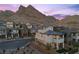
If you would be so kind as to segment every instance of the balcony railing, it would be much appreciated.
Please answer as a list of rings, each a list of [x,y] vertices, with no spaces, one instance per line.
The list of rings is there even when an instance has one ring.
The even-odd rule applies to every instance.
[[[63,43],[64,42],[64,38],[60,38],[58,39],[48,39],[48,42],[53,43],[53,42],[56,43]]]

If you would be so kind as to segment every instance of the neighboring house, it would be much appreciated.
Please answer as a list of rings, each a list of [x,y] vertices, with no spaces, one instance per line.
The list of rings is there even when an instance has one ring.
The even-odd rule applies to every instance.
[[[47,27],[43,27],[37,31],[44,33],[42,32],[45,32],[49,30],[53,31],[53,26],[49,26]]]
[[[32,28],[32,25],[30,23],[26,23],[27,28],[30,29]]]
[[[19,30],[15,28],[14,28],[12,29],[11,30],[11,37],[14,38],[19,38]]]
[[[62,26],[56,26],[52,29],[55,31],[63,31],[67,29],[66,27]]]
[[[31,36],[35,38],[35,35],[38,30],[39,29],[37,29],[33,27],[32,27],[29,32],[30,32]]]
[[[16,24],[15,22],[14,27],[15,28],[19,29],[20,27],[20,23]]]
[[[24,24],[20,24],[19,33],[19,37],[28,37],[28,29],[26,25]]]
[[[57,32],[49,30],[45,32],[40,32],[38,31],[35,36],[36,40],[46,45],[49,44],[50,44],[52,48],[56,48],[57,50],[61,48],[64,48],[64,33],[60,32]]]
[[[19,37],[19,30],[14,28],[10,28],[12,29],[7,29],[7,38],[10,39]]]
[[[11,21],[7,21],[6,24],[7,28],[13,28],[14,27],[14,23]]]
[[[74,42],[79,42],[79,31],[75,30],[77,31],[72,31],[71,34],[71,40]]]
[[[26,25],[24,24],[19,24],[21,23],[16,24],[13,22],[9,21],[8,20],[6,24],[7,28],[7,37],[10,38],[14,38],[23,37],[27,37],[28,35],[28,29]]]
[[[51,30],[53,31],[54,26],[53,28],[53,26],[49,26],[45,28],[42,28],[46,30],[46,31]]]
[[[71,43],[72,41],[75,42],[79,42],[79,30],[76,28],[70,28],[63,31],[66,33],[65,38],[67,42]]]
[[[0,19],[0,38],[7,38],[7,33],[6,26],[6,22],[5,21],[1,21]]]

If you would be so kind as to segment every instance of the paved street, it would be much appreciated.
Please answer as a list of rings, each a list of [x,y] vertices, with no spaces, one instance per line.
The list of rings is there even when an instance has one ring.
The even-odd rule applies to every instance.
[[[14,49],[7,49],[6,48],[5,53],[3,52],[4,50],[0,50],[0,53],[3,54],[4,53],[5,54],[43,54],[41,52],[34,48],[29,46],[27,48],[27,44],[25,47]]]
[[[18,38],[15,40],[6,40],[2,42],[1,40],[0,44],[0,54],[40,54],[41,52],[31,46],[30,46],[32,41],[31,37],[27,37],[29,38],[25,38],[21,39],[23,38]]]

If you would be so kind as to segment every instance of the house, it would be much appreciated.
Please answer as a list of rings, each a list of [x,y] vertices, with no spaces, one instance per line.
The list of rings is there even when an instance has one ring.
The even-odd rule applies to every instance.
[[[19,33],[19,37],[28,37],[29,36],[28,33],[28,29],[26,25],[24,24],[20,24]]]
[[[10,21],[6,21],[6,24],[7,28],[13,28],[14,26],[14,22]]]
[[[6,22],[1,20],[0,21],[0,38],[7,38],[7,33],[6,26]]]
[[[73,42],[79,42],[79,30],[76,28],[69,28],[64,30],[65,35],[64,35],[66,43],[71,44]]]
[[[19,30],[15,28],[8,29],[7,27],[7,38],[9,39],[18,38],[19,36]]]
[[[30,29],[32,28],[32,25],[30,23],[26,23],[27,28]]]
[[[74,28],[74,29],[71,30],[71,40],[74,42],[79,42],[79,30]]]
[[[11,33],[10,31],[11,34],[11,38],[19,38],[19,30],[15,28],[11,29]]]
[[[51,26],[47,26],[49,27],[43,27],[43,29],[47,30],[45,31],[52,30],[53,32],[53,28],[55,27]]]
[[[52,48],[56,48],[57,50],[61,48],[64,48],[64,33],[62,32],[57,32],[50,30],[49,30],[45,32],[41,31],[43,32],[39,31],[37,32],[35,36],[36,39],[35,40],[40,42],[44,44],[45,45],[49,44]]]
[[[20,27],[20,23],[16,23],[14,24],[14,28],[15,28],[19,29]]]
[[[67,27],[61,26],[54,26],[53,30],[56,31],[63,31],[67,29]]]
[[[7,32],[7,37],[11,39],[12,38],[16,38],[21,37],[21,38],[29,36],[28,35],[28,29],[26,25],[24,24],[19,24],[21,23],[16,24],[12,22],[8,23],[7,21],[7,27],[8,25]]]
[[[79,42],[79,29],[77,28],[66,28],[62,31],[66,34],[64,34],[65,39],[65,43],[70,45],[71,44],[73,43],[71,42],[77,43],[75,42]]]
[[[44,32],[48,31],[49,30],[53,31],[53,26],[46,26],[48,27],[44,26],[40,28],[39,27],[38,31],[43,33]]]
[[[79,42],[79,32],[73,32],[72,31],[71,36],[72,41],[77,42]]]

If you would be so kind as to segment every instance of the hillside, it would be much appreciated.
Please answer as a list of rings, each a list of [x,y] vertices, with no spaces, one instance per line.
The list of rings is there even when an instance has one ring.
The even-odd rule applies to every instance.
[[[24,23],[28,23],[29,21],[29,23],[41,25],[41,24],[50,25],[54,24],[56,20],[53,16],[46,16],[37,10],[32,6],[30,5],[26,7],[25,7],[21,5],[16,13],[12,16],[7,19],[10,20],[11,20],[17,23],[19,22]]]
[[[15,13],[9,10],[5,10],[7,11],[1,11],[0,14],[0,20],[5,20],[14,15]]]
[[[66,18],[57,22],[58,24],[59,25],[60,25],[71,28],[79,28],[79,15],[73,15],[75,16],[70,16],[64,17]]]

